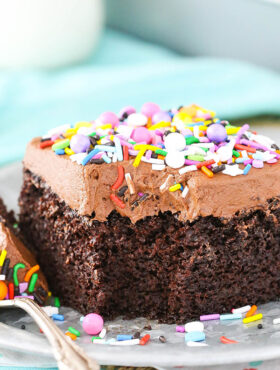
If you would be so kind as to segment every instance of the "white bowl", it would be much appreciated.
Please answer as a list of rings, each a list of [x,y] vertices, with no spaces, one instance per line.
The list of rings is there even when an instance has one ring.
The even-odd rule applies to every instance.
[[[0,67],[57,67],[81,61],[87,57],[93,50],[98,40],[103,22],[103,11],[102,0],[0,0]]]

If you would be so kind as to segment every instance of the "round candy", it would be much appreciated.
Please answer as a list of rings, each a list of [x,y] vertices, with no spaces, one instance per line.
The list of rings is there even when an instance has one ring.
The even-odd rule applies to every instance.
[[[152,116],[152,123],[155,124],[159,122],[170,122],[171,120],[171,118],[168,112],[162,111],[160,111],[156,113]]]
[[[2,281],[0,281],[0,300],[2,300],[7,296],[8,290],[7,285]]]
[[[171,151],[181,151],[185,149],[186,145],[185,137],[181,134],[176,132],[175,133],[171,133],[167,135],[164,139],[164,142],[166,150]]]
[[[147,128],[143,127],[138,127],[133,130],[131,137],[134,141],[138,143],[143,142],[150,144],[152,139],[152,136],[150,132]]]
[[[99,116],[98,121],[103,124],[112,124],[113,127],[118,124],[119,124],[119,120],[117,115],[115,113],[111,112],[104,112]]]
[[[192,321],[194,322],[189,322],[185,324],[185,331],[188,332],[203,332],[204,330],[204,324],[202,322],[198,321]]]
[[[70,147],[75,153],[79,153],[86,152],[87,150],[90,146],[90,140],[87,136],[79,134],[77,134],[72,137],[70,141]]]
[[[160,107],[156,104],[155,103],[147,102],[148,103],[144,103],[141,109],[141,113],[148,117],[153,117],[154,114],[160,111]]]
[[[94,313],[91,313],[84,316],[82,323],[83,328],[86,333],[90,335],[96,335],[100,333],[103,328],[103,326],[104,322],[102,317],[98,314]]]
[[[168,152],[165,158],[165,161],[168,166],[175,169],[179,168],[183,166],[185,162],[185,158],[183,152],[171,151],[169,152]]]
[[[226,130],[224,126],[220,124],[211,124],[207,129],[207,137],[212,141],[218,143],[225,141],[227,139],[227,135]]]
[[[128,116],[127,121],[127,125],[136,127],[141,126],[145,126],[147,123],[147,118],[144,114],[140,113],[132,113],[132,114]]]
[[[128,116],[133,113],[136,113],[136,111],[134,107],[130,106],[126,106],[120,110],[119,115],[120,118],[123,118],[123,115],[126,114]]]

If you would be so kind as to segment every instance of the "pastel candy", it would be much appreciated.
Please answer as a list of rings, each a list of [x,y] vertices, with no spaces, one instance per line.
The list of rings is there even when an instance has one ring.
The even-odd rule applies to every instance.
[[[166,150],[171,151],[181,151],[185,149],[186,145],[185,137],[182,134],[178,133],[170,133],[165,137],[164,142]]]
[[[144,103],[141,109],[141,113],[148,117],[153,117],[153,115],[160,111],[160,107],[156,104],[155,103],[147,102],[148,103]]]
[[[146,116],[144,114],[138,113],[132,113],[132,114],[128,116],[127,121],[127,125],[130,126],[138,127],[140,126],[144,126],[146,125],[148,121]]]
[[[197,342],[204,341],[205,339],[205,333],[200,331],[193,331],[195,332],[190,332],[185,334],[185,342],[190,342],[188,341]]]
[[[184,166],[185,162],[185,157],[183,153],[182,152],[178,152],[174,151],[172,152],[168,152],[165,158],[165,161],[168,166],[175,169]]]
[[[134,141],[138,143],[143,142],[150,144],[152,140],[152,137],[150,132],[147,128],[143,127],[138,127],[133,130],[131,137]]]
[[[198,321],[192,321],[194,322],[189,322],[185,324],[185,331],[188,332],[203,332],[204,330],[204,324],[202,322]]]

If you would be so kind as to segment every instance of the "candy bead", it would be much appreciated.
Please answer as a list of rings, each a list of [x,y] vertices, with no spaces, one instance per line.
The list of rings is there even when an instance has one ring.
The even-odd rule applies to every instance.
[[[6,297],[8,292],[8,288],[6,284],[5,285],[4,281],[0,281],[0,300],[2,300]]]
[[[176,332],[184,333],[185,331],[185,327],[183,326],[176,326]]]
[[[134,141],[138,143],[145,142],[146,144],[150,144],[152,140],[152,136],[150,132],[147,128],[143,127],[138,127],[133,130],[131,137]]]
[[[194,331],[185,334],[185,342],[190,342],[188,341],[197,342],[204,341],[205,339],[205,333],[201,331]]]
[[[95,335],[100,333],[103,328],[103,326],[104,322],[102,317],[98,314],[94,313],[90,313],[85,316],[82,323],[83,328],[86,333],[90,335]]]
[[[84,135],[77,134],[72,137],[70,141],[70,148],[76,153],[80,153],[85,152],[89,149],[90,145],[90,138]]]
[[[165,161],[168,166],[172,168],[178,168],[182,167],[185,163],[185,158],[183,153],[179,152],[171,151],[173,152],[168,152],[168,153],[165,158]]]
[[[249,305],[247,305],[236,309],[232,309],[232,313],[240,313],[242,314],[248,312],[251,308],[251,306]]]
[[[203,332],[204,330],[204,324],[202,322],[198,321],[192,321],[194,322],[189,322],[185,324],[185,332]]]
[[[220,124],[211,124],[207,129],[207,137],[212,141],[217,143],[224,142],[227,138],[227,132],[224,126]]]
[[[153,115],[160,111],[160,107],[156,104],[155,103],[147,102],[148,103],[144,103],[141,108],[141,113],[146,116],[149,117],[153,117]]]
[[[112,124],[113,128],[114,127],[119,124],[119,119],[117,115],[115,113],[111,112],[103,112],[98,118],[98,122],[105,124]]]
[[[161,122],[170,122],[171,120],[171,118],[169,114],[167,114],[169,113],[164,111],[160,111],[156,113],[152,116],[152,123],[155,124]]]
[[[144,114],[138,113],[134,113],[130,115],[129,115],[127,119],[127,124],[128,126],[132,126],[137,127],[144,126],[146,125],[148,121],[146,116]]]
[[[185,149],[186,145],[185,137],[182,134],[178,133],[171,133],[167,135],[164,140],[165,147],[167,151],[181,151]]]

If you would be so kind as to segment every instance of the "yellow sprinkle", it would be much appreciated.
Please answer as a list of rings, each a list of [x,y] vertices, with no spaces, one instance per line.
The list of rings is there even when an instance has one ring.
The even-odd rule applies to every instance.
[[[160,148],[157,147],[152,145],[142,144],[138,144],[134,145],[134,150],[140,150],[140,151],[144,150],[144,152],[148,150],[156,151],[156,150]]]
[[[92,127],[92,124],[89,122],[77,122],[75,125],[75,129],[77,129],[77,130],[82,127]]]
[[[176,184],[174,185],[170,187],[169,186],[169,191],[172,192],[174,192],[180,189],[181,188],[181,184]]]
[[[173,118],[173,122],[176,122],[181,121],[185,123],[188,122],[192,122],[192,116],[185,112],[180,111],[179,113],[175,114]]]
[[[226,128],[226,132],[228,135],[232,135],[237,134],[237,133],[240,129],[242,127],[229,127],[231,128]]]
[[[149,126],[149,130],[155,130],[159,128],[165,127],[169,127],[171,123],[170,122],[166,122],[162,121],[160,122],[159,122],[155,124],[150,127]]]
[[[214,173],[205,166],[202,166],[201,169],[201,171],[209,177],[212,178],[214,174],[212,174]]]
[[[67,147],[67,148],[64,149],[66,154],[69,155],[74,155],[75,153],[73,150]]]
[[[146,153],[144,152],[148,149],[140,149],[140,150],[135,159],[133,163],[134,168],[135,167],[138,167],[141,161],[142,156]]]
[[[77,129],[75,128],[69,128],[71,129],[67,129],[64,134],[64,136],[68,138],[76,134],[77,133]]]
[[[113,141],[114,139],[114,135],[110,135],[110,140]]]
[[[101,143],[101,139],[97,141],[97,144],[100,145]]]
[[[263,314],[261,313],[248,317],[245,317],[243,320],[243,322],[244,324],[249,323],[255,321],[261,320],[263,318]]]
[[[103,129],[101,130],[111,129],[112,128],[112,124],[103,124],[105,125],[97,126],[96,129]]]
[[[48,291],[48,297],[51,297],[52,295],[51,291]]]
[[[199,128],[199,130],[204,131],[208,130],[207,129],[207,126],[198,126]]]
[[[4,249],[3,249],[0,256],[0,266],[3,266],[3,264],[7,254],[7,251]]]

